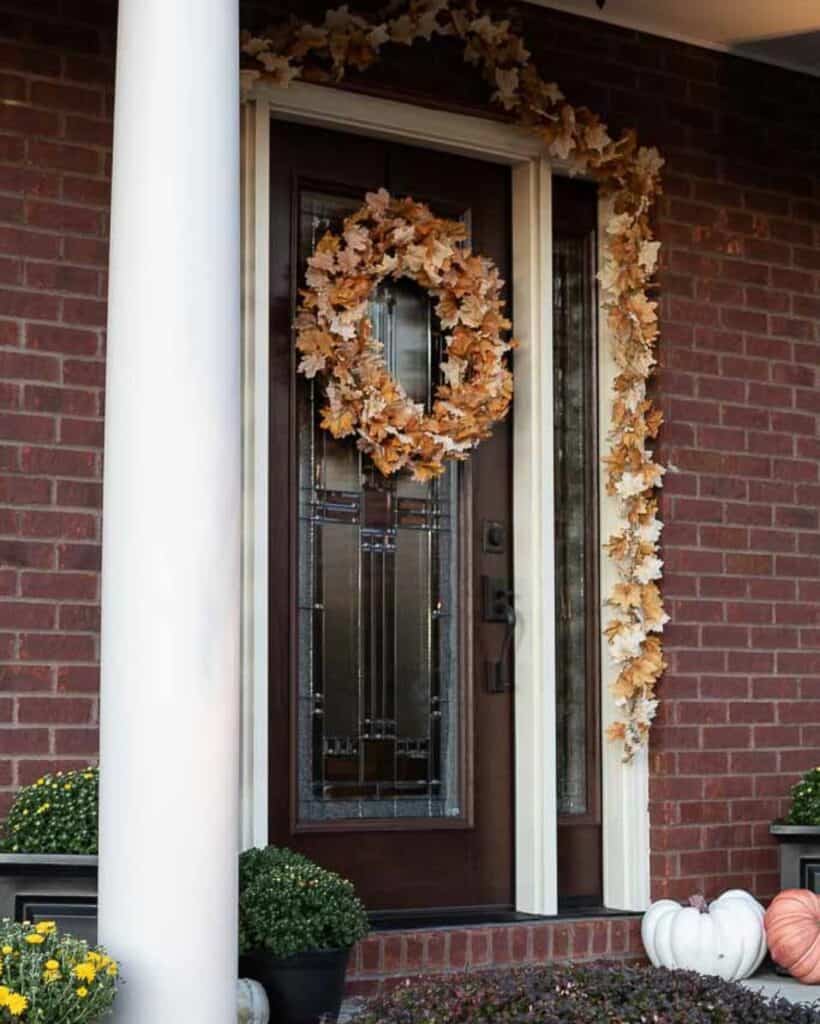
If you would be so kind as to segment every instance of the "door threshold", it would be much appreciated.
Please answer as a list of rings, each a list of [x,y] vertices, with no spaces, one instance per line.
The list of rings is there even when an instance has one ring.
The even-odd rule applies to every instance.
[[[534,923],[542,921],[580,920],[634,916],[633,912],[613,910],[597,905],[584,906],[560,906],[557,915],[539,915],[520,912],[508,907],[444,908],[424,910],[376,911],[368,915],[373,932],[422,930]]]

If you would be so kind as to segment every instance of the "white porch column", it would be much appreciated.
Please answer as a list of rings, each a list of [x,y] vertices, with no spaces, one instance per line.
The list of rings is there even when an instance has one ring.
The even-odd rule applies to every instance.
[[[238,831],[238,655],[240,479],[238,89],[238,0],[120,0],[115,113],[104,486],[101,751],[100,938],[121,962],[125,985],[115,1018],[118,1024],[228,1024],[236,1019],[236,863]]]

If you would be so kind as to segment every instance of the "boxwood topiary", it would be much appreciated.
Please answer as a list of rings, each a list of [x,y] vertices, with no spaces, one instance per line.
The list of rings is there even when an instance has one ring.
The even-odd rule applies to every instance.
[[[285,848],[269,847],[251,849],[241,853],[239,861],[239,937],[240,953],[263,950],[277,957],[284,957],[303,952],[347,948],[367,933],[368,925],[364,908],[351,883],[337,874],[322,868],[306,857]]]
[[[802,779],[791,789],[792,803],[786,819],[787,824],[820,826],[820,766],[807,771]]]
[[[8,813],[0,839],[0,850],[9,853],[53,854],[96,854],[98,850],[98,809],[99,771],[95,766],[79,771],[70,771],[44,775],[33,784],[22,788],[18,793]]]
[[[452,975],[414,981],[370,1002],[353,1020],[353,1024],[493,1024],[639,1024],[817,1024],[820,1020],[820,1012],[810,1007],[793,1005],[780,998],[769,1000],[737,984],[689,972],[599,962],[586,965],[551,965],[543,967]]]

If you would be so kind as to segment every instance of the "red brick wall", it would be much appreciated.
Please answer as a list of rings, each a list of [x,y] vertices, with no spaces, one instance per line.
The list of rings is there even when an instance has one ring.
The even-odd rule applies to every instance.
[[[97,734],[100,527],[105,303],[113,66],[112,7],[103,3],[0,4],[0,596],[0,809],[4,808],[14,788],[53,766],[85,765],[96,754]],[[74,11],[70,19],[49,16],[63,7]]]
[[[368,996],[420,973],[442,973],[569,960],[576,962],[599,959],[634,961],[646,960],[640,936],[640,916],[623,916],[600,919],[563,920],[559,922],[533,922],[511,925],[475,926],[450,929],[417,930],[404,932],[375,932],[357,944],[352,952],[347,977],[347,991],[349,996]]]
[[[616,129],[636,125],[645,141],[661,145],[667,158],[666,194],[657,219],[663,250],[660,397],[667,419],[661,455],[670,467],[663,498],[667,598],[674,620],[668,631],[669,666],[652,747],[653,893],[677,896],[739,884],[766,898],[776,889],[775,852],[766,832],[798,772],[820,761],[820,558],[817,364],[820,350],[820,93],[815,79],[539,9],[528,10],[526,36],[542,67],[574,98],[602,112]],[[97,627],[105,247],[112,67],[111,4],[42,0],[33,18],[23,5],[0,1],[0,88],[5,101],[0,107],[0,399],[2,406],[0,673],[0,789],[3,795],[50,764],[84,761],[95,752]],[[68,23],[47,12],[75,10]]]
[[[775,70],[669,44],[654,47],[644,41],[614,50],[631,61],[622,83],[609,88],[616,110],[635,108],[644,138],[658,138],[669,160],[658,228],[663,243],[661,367],[657,390],[667,420],[660,457],[669,467],[663,495],[665,594],[673,621],[667,634],[669,668],[661,687],[662,704],[651,747],[652,895],[685,898],[691,891],[742,887],[765,899],[778,890],[776,850],[768,834],[769,821],[786,811],[788,790],[800,772],[820,762],[820,502],[817,369],[820,364],[820,109],[815,82]]]
[[[776,853],[767,824],[786,809],[788,789],[801,771],[820,762],[820,501],[817,369],[820,362],[820,94],[815,80],[766,66],[541,10],[530,15],[529,45],[570,95],[605,113],[615,128],[636,127],[644,141],[660,145],[667,160],[665,188],[656,223],[662,246],[661,296],[662,335],[656,391],[666,419],[660,455],[669,468],[663,493],[665,593],[672,619],[666,637],[669,667],[660,689],[662,703],[651,746],[652,895],[683,898],[699,888],[711,895],[736,885],[765,898],[777,891]]]

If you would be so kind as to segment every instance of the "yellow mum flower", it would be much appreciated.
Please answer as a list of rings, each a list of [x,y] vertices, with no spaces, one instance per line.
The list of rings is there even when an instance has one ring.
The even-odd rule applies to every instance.
[[[0,986],[0,1007],[8,1006],[8,1000],[11,994],[7,986],[2,985],[4,986]]]
[[[84,985],[76,989],[76,995],[81,999],[86,998],[88,994],[88,990]]]
[[[25,936],[25,941],[30,944],[35,945],[41,944],[45,941],[45,937],[41,934],[35,932]]]
[[[12,1016],[20,1016],[27,1009],[29,1004],[28,1000],[25,996],[15,993],[10,993],[7,1003],[7,1006]]]
[[[61,979],[61,975],[59,970],[45,970],[43,976],[44,981],[48,984],[52,983]]]
[[[59,969],[59,962],[53,959],[51,959],[45,962],[45,968],[52,971],[55,971]]]
[[[54,933],[56,930],[56,923],[52,920],[45,920],[38,923],[35,927],[36,933],[43,935],[48,935]]]
[[[107,975],[114,977],[118,974],[118,965],[115,963],[111,963],[106,970]]]
[[[13,947],[9,945],[4,945],[2,948],[2,952],[4,955],[8,955],[12,953],[13,951]]]
[[[94,965],[86,962],[76,966],[73,971],[74,975],[78,978],[89,982],[93,982],[96,976],[97,971]]]

